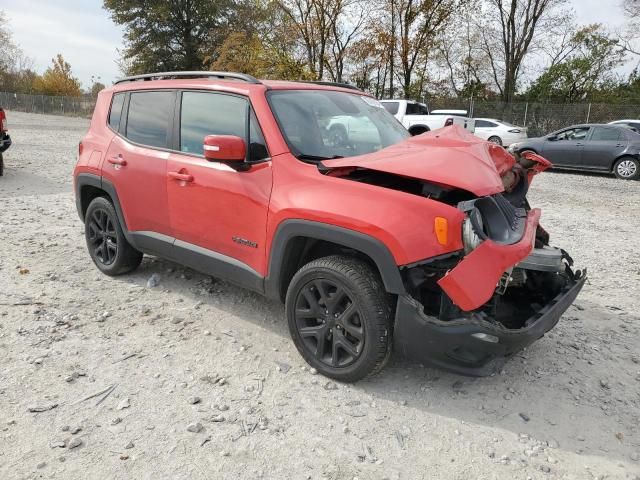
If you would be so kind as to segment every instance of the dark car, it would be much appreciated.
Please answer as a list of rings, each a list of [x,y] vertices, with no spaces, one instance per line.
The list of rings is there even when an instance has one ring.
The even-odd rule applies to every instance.
[[[3,152],[7,150],[11,144],[11,140],[7,132],[6,115],[3,109],[0,107],[0,176],[4,175],[3,174],[4,167]]]
[[[640,134],[625,126],[597,124],[584,124],[571,126],[547,135],[543,137],[533,138],[512,145],[510,149],[517,152],[532,151],[541,155],[553,163],[555,168],[607,172],[614,173],[618,178],[632,180],[640,179]]]

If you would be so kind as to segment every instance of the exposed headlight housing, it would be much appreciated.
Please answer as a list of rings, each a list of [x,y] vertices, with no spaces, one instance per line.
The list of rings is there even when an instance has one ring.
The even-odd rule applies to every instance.
[[[477,233],[473,225],[471,218],[468,215],[463,222],[462,227],[462,235],[464,250],[466,255],[467,255],[477,248],[483,241]],[[483,229],[483,223],[481,215],[475,215],[475,220],[479,227]],[[470,214],[474,214],[473,210]]]

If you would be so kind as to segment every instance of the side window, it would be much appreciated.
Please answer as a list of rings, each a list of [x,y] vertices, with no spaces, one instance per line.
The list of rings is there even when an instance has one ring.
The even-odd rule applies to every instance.
[[[408,115],[416,115],[420,114],[420,105],[419,105],[415,103],[407,103],[406,111],[405,114]]]
[[[203,155],[203,140],[206,135],[234,135],[246,139],[246,134],[248,111],[248,103],[245,99],[231,95],[202,92],[183,92],[181,105],[180,140],[180,151]]]
[[[491,127],[491,126],[490,122],[483,120],[476,120],[475,127],[478,128],[487,128]]]
[[[618,141],[624,139],[624,134],[617,129],[611,128],[596,127],[592,135],[591,140],[596,141]]]
[[[264,137],[253,110],[250,113],[249,136],[249,161],[258,161],[263,160],[269,157],[269,155]]]
[[[385,109],[391,114],[394,115],[398,113],[399,107],[399,103],[397,102],[383,102],[382,104]]]
[[[427,107],[423,105],[419,105],[418,108],[419,114],[422,115],[429,115],[429,112]]]
[[[125,97],[125,93],[118,93],[113,96],[112,100],[111,107],[108,119],[108,123],[111,129],[117,131],[119,127]]]
[[[174,93],[169,91],[151,91],[147,92],[131,92],[130,99],[125,136],[133,142],[153,147],[168,148],[168,143],[169,123],[173,115],[174,105]]]

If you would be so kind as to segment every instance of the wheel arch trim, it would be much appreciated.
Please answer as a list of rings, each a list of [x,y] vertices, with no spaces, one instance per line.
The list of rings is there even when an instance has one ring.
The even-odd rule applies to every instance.
[[[375,264],[379,272],[387,292],[394,294],[404,294],[405,290],[399,267],[390,251],[382,242],[371,236],[357,231],[330,224],[300,219],[288,219],[279,224],[272,239],[268,262],[268,274],[265,280],[265,292],[268,297],[282,300],[282,284],[287,250],[295,238],[304,237],[309,239],[326,241],[356,250],[369,257]]]

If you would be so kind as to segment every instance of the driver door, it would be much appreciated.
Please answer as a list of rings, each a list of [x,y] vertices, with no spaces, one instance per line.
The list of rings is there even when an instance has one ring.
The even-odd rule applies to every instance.
[[[264,271],[263,264],[267,214],[272,182],[272,169],[265,142],[256,118],[246,97],[224,93],[193,91],[181,91],[179,95],[179,120],[177,146],[179,151],[170,153],[167,164],[167,186],[170,220],[176,246],[192,250],[195,246],[206,250],[198,252],[211,256],[218,254],[238,260],[258,272]],[[209,161],[204,158],[203,142],[205,135],[236,135],[244,139],[247,145],[247,161],[252,162],[251,168],[236,170],[226,163]]]
[[[553,136],[546,139],[542,155],[553,163],[555,166],[575,168],[581,165],[583,152],[586,139],[589,135],[590,127],[574,127],[555,134],[555,140]]]

